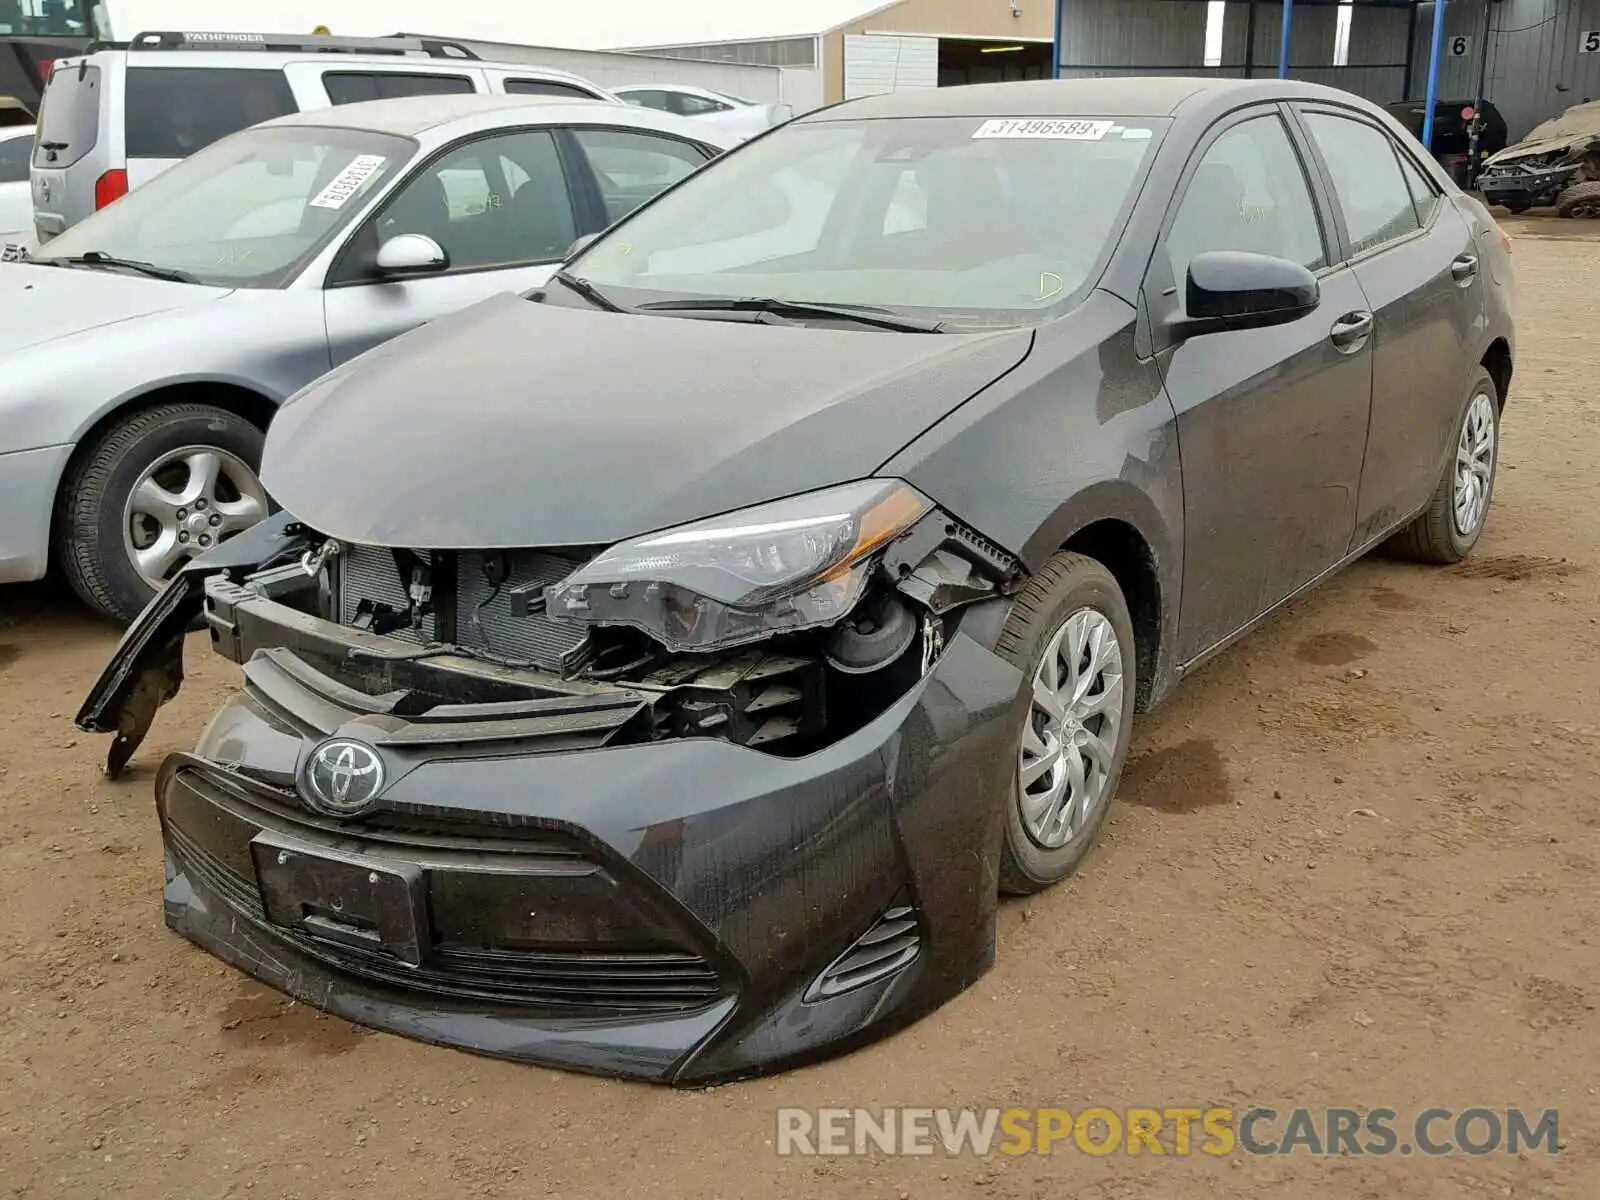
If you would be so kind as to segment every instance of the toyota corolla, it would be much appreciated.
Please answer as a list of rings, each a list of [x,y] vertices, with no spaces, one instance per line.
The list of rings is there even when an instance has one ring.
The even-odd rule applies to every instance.
[[[575,254],[545,287],[448,315],[340,367],[286,402],[267,436],[262,477],[284,512],[185,567],[133,625],[78,717],[81,727],[115,734],[108,769],[119,772],[181,680],[184,631],[199,621],[244,679],[189,752],[168,756],[156,776],[170,927],[248,973],[354,1021],[490,1054],[685,1084],[771,1070],[881,1036],[948,1000],[991,966],[998,894],[1041,891],[1074,871],[1104,823],[1140,712],[1233,639],[1373,547],[1449,564],[1469,554],[1487,519],[1513,359],[1509,243],[1387,115],[1346,93],[1295,82],[1147,79],[981,85],[861,99],[814,113],[753,141],[667,191]]]

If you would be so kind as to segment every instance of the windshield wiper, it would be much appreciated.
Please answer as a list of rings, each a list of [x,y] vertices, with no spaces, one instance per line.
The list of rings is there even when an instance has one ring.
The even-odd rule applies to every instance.
[[[760,297],[726,298],[707,297],[653,302],[639,305],[640,311],[669,312],[742,312],[767,313],[784,317],[840,320],[899,332],[938,333],[944,330],[944,322],[899,315],[886,310],[868,306],[797,301]]]
[[[623,313],[636,311],[611,299],[595,285],[587,280],[570,274],[564,270],[557,272],[551,277],[590,303],[607,311]]]
[[[78,255],[33,260],[37,262],[51,262],[62,265],[100,267],[129,270],[149,277],[167,281],[193,284],[200,282],[194,275],[178,269],[162,267],[146,261],[122,258],[91,250]]]

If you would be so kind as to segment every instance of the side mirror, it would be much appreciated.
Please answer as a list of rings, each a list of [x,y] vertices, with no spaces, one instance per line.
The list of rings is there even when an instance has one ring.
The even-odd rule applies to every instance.
[[[1198,254],[1189,264],[1184,314],[1173,322],[1173,332],[1183,339],[1220,332],[1271,327],[1290,323],[1313,312],[1320,304],[1320,287],[1314,275],[1305,267],[1281,258],[1244,252],[1220,251]]]
[[[435,273],[449,269],[449,256],[433,238],[420,234],[399,234],[381,243],[374,264],[379,275],[394,278]]]
[[[595,240],[600,235],[597,233],[588,233],[577,238],[569,247],[564,256],[565,260],[570,260]]]

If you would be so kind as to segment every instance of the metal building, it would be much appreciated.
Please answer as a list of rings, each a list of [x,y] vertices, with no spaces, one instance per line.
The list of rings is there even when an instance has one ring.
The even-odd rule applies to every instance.
[[[1383,104],[1426,99],[1434,46],[1435,4],[1426,0],[1134,0],[1057,0],[1056,60],[1061,77],[1125,74],[1212,74],[1237,77],[1279,74],[1285,67],[1292,76],[1341,87]],[[1436,85],[1439,100],[1473,100],[1483,74],[1485,98],[1495,102],[1514,140],[1542,120],[1600,92],[1600,0],[1445,0]]]

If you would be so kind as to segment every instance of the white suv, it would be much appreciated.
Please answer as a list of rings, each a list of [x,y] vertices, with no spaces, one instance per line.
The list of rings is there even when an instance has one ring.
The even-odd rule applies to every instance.
[[[306,37],[255,34],[150,32],[137,35],[127,45],[56,61],[44,93],[31,166],[33,226],[42,243],[198,150],[239,129],[290,113],[367,100],[430,94],[472,93],[542,95],[620,103],[618,98],[579,76],[543,68],[483,61],[459,43],[429,39]]]

